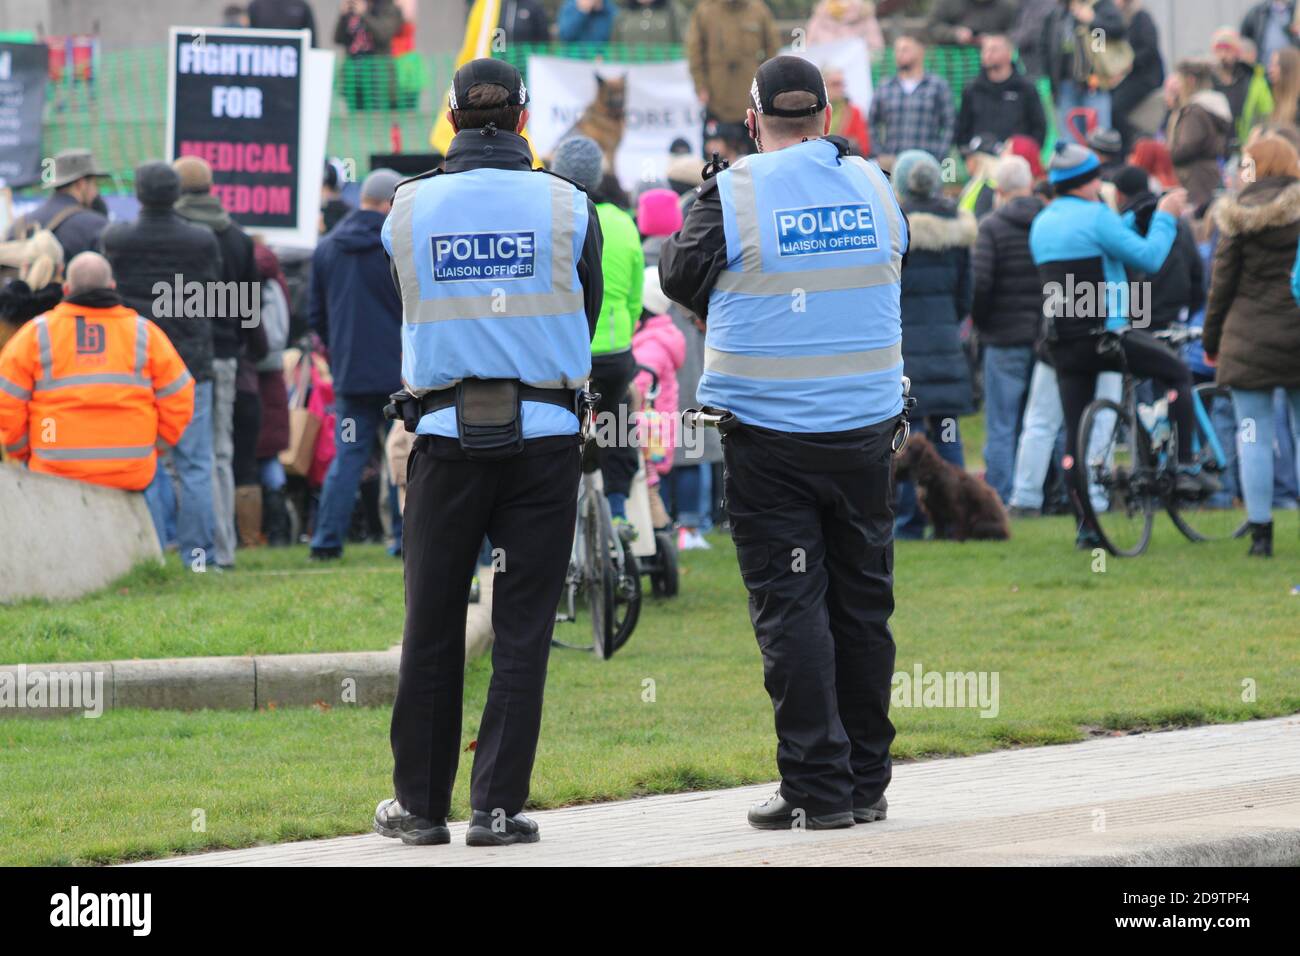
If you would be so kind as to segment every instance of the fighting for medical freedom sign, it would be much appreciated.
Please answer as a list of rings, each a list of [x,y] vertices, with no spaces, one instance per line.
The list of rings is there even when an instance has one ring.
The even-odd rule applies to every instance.
[[[312,245],[315,239],[324,154],[325,127],[328,114],[333,54],[310,49],[307,31],[177,28],[171,30],[169,57],[168,157],[197,156],[207,161],[213,170],[213,191],[227,212],[245,228],[268,238],[297,245]]]

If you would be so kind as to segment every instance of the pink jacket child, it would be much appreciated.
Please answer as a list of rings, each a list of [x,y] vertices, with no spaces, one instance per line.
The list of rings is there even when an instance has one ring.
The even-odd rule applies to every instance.
[[[643,447],[649,447],[652,467],[648,476],[651,484],[657,483],[658,477],[670,473],[677,428],[679,391],[676,373],[685,360],[686,340],[668,314],[669,302],[660,288],[657,269],[647,268],[643,290],[643,307],[653,314],[641,323],[632,340],[633,356],[638,364],[654,370],[660,390],[654,405],[655,415],[643,415],[646,434],[642,436]],[[648,373],[640,372],[634,382],[643,397],[649,391],[652,379]]]

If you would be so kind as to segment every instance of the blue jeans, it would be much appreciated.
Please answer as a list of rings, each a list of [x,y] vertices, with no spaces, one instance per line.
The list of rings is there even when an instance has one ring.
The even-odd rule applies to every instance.
[[[335,456],[329,467],[323,487],[311,545],[312,549],[341,549],[350,525],[363,471],[374,453],[378,434],[384,425],[383,410],[388,396],[338,394],[335,401],[336,428],[335,437]]]
[[[996,491],[1004,503],[1011,499],[1015,465],[1015,457],[1035,359],[1032,346],[990,346],[985,347],[984,374],[986,437],[984,451],[987,483]]]
[[[933,416],[916,420],[912,424],[913,431],[930,438],[939,454],[943,459],[960,468],[964,468],[964,453],[957,419]],[[919,540],[923,538],[927,522],[918,504],[915,486],[911,481],[899,481],[896,486],[895,509],[895,538],[907,540]],[[946,427],[945,422],[951,422],[951,441],[944,441]]]
[[[1059,138],[1071,143],[1076,142],[1073,134],[1067,127],[1066,115],[1069,110],[1078,107],[1091,108],[1097,112],[1097,128],[1112,129],[1111,93],[1105,90],[1089,91],[1070,80],[1064,80],[1059,84],[1056,103]]]
[[[214,560],[213,463],[213,431],[212,422],[213,382],[205,381],[196,384],[194,415],[177,444],[167,452],[176,470],[179,489],[170,487],[171,478],[160,455],[154,478],[144,493],[162,545],[166,546],[170,533],[172,513],[176,515],[175,532],[178,554],[183,564],[192,566],[200,557],[204,564]]]
[[[1073,455],[1075,451],[1065,449],[1063,434],[1064,415],[1055,370],[1045,363],[1037,362],[1033,370],[1017,453],[1010,506],[1039,510],[1043,505],[1044,493],[1043,489],[1053,455],[1058,462],[1067,453]],[[1101,372],[1097,379],[1096,397],[1119,401],[1122,396],[1122,376],[1116,372]],[[1105,499],[1094,488],[1093,503],[1099,510],[1105,507]]]
[[[699,529],[709,509],[702,493],[711,478],[711,470],[709,464],[702,462],[676,463],[671,473],[673,483],[675,507],[679,526]]]
[[[1278,388],[1273,390],[1276,444],[1273,498],[1273,508],[1294,510],[1300,494],[1297,478],[1297,446],[1292,437],[1292,430],[1297,427],[1294,416],[1288,408],[1286,389]]]
[[[1277,432],[1273,391],[1232,389],[1232,396],[1238,423],[1238,449],[1241,465],[1241,482],[1248,518],[1251,522],[1264,523],[1271,521],[1275,466],[1274,458]],[[1294,433],[1300,418],[1300,389],[1292,389],[1285,392],[1291,410],[1293,437],[1300,444],[1300,436]]]

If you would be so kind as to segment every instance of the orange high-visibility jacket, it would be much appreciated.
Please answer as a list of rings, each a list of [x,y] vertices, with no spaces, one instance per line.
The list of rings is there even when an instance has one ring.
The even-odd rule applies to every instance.
[[[96,309],[64,302],[21,327],[0,352],[0,439],[9,457],[28,461],[31,470],[129,490],[142,490],[150,484],[156,469],[156,439],[175,445],[194,414],[194,380],[162,329],[123,305]]]

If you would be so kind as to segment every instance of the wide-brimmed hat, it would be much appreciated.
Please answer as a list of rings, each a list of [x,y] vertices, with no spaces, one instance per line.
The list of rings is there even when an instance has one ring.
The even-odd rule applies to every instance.
[[[88,177],[109,177],[109,173],[100,169],[91,151],[84,149],[70,149],[59,152],[54,158],[54,175],[52,180],[45,184],[46,188],[60,188]]]

